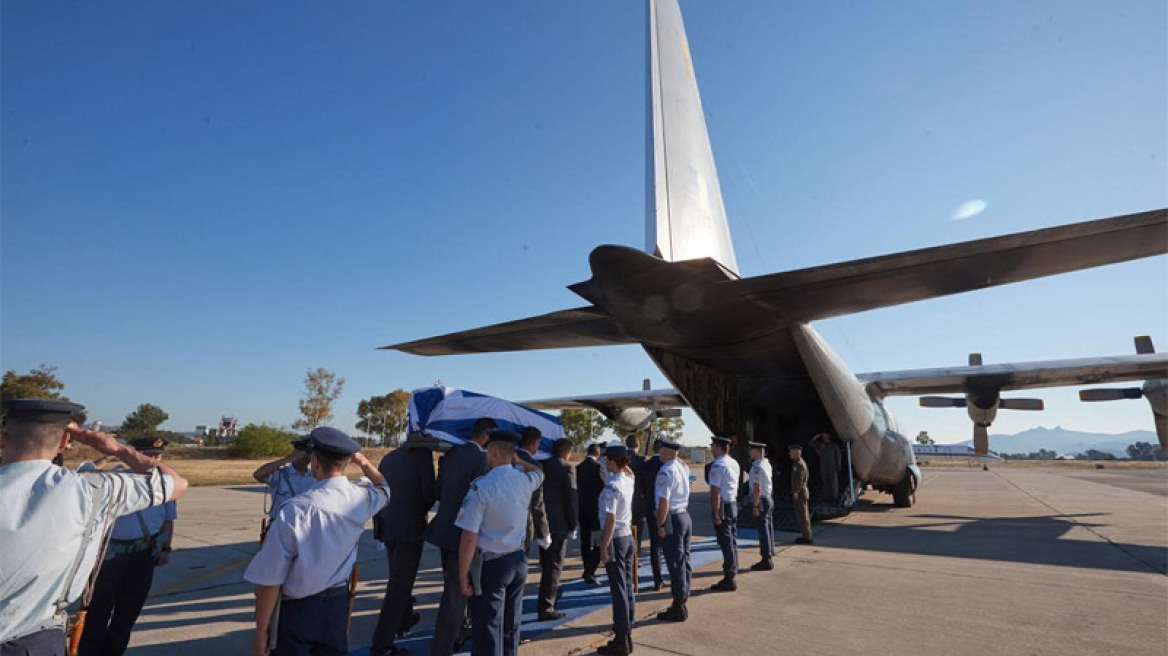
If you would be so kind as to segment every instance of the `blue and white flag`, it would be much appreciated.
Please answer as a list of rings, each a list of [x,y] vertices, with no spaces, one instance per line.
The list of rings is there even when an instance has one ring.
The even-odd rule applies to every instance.
[[[477,393],[440,386],[418,389],[411,394],[409,406],[409,432],[425,433],[449,443],[457,445],[466,443],[470,438],[473,425],[478,418],[489,417],[496,422],[500,430],[519,432],[525,427],[532,426],[539,429],[542,435],[540,447],[534,457],[539,460],[550,459],[553,441],[564,436],[563,426],[556,417],[515,403]]]

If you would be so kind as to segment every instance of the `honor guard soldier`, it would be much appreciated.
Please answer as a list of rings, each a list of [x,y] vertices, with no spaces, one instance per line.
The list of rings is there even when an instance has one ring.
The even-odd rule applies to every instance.
[[[809,511],[808,468],[802,457],[802,445],[797,443],[791,443],[788,448],[789,457],[792,461],[791,474],[791,491],[796,516],[802,536],[793,541],[797,544],[812,544],[812,535]]]
[[[472,629],[472,656],[516,656],[519,648],[523,593],[528,569],[524,545],[531,495],[543,483],[544,475],[540,466],[526,462],[516,454],[517,432],[498,431],[491,434],[487,449],[488,473],[473,482],[457,515],[455,525],[462,530],[459,551],[459,569],[462,594],[470,598]]]
[[[262,546],[244,573],[244,579],[256,585],[256,629],[253,641],[254,655],[302,656],[347,655],[348,582],[357,556],[357,544],[367,522],[386,505],[390,492],[378,469],[359,452],[359,445],[342,431],[324,426],[310,432],[310,468],[318,483],[311,489],[287,501],[281,506]],[[343,473],[349,462],[357,465],[368,480],[350,483]]]
[[[169,561],[174,522],[177,517],[175,502],[170,501],[118,518],[113,526],[103,562],[99,566],[78,651],[80,656],[121,656],[127,649],[132,629],[148,596],[156,566],[166,565]],[[130,446],[143,454],[160,459],[170,441],[161,437],[144,437],[130,441]]]
[[[599,498],[599,504],[602,528],[599,541],[600,563],[605,566],[612,600],[614,639],[597,649],[597,653],[608,656],[628,656],[633,650],[631,632],[635,617],[635,597],[636,589],[632,511],[635,494],[635,481],[630,464],[630,455],[625,445],[615,441],[606,448],[606,469],[610,477]]]
[[[677,455],[681,444],[665,438],[660,438],[662,448],[659,453],[663,465],[657,475],[655,488],[657,533],[662,542],[664,556],[670,577],[670,584],[673,603],[668,609],[658,614],[657,618],[664,621],[685,621],[688,616],[686,605],[691,590],[692,572],[690,548],[692,533],[692,522],[687,510],[690,492],[689,470]]]
[[[83,417],[84,406],[52,399],[2,399],[0,407],[6,415],[0,440],[3,456],[0,465],[0,577],[0,655],[62,656],[65,652],[66,607],[80,596],[96,560],[101,542],[114,518],[182,497],[188,482],[171,468],[116,441],[112,435],[78,428],[74,422]],[[78,474],[51,463],[62,450],[70,448],[72,439],[123,461],[133,472]]]
[[[738,462],[728,455],[733,440],[715,435],[712,439],[711,450],[715,456],[709,472],[709,480],[711,507],[717,542],[723,554],[723,579],[711,587],[712,590],[726,592],[737,590],[736,575],[738,570],[737,539],[737,495],[741,477],[741,470]]]
[[[425,531],[425,540],[440,548],[444,581],[431,644],[431,656],[448,656],[466,639],[464,626],[467,610],[467,597],[463,596],[459,571],[459,554],[461,531],[455,524],[458,512],[473,481],[487,472],[487,455],[485,447],[489,439],[489,432],[498,427],[493,419],[485,417],[474,421],[470,440],[449,450],[439,463],[437,480],[438,496],[438,510]]]
[[[773,484],[772,467],[765,455],[765,444],[751,441],[749,445],[752,464],[749,475],[749,480],[752,510],[759,536],[759,548],[761,560],[750,568],[754,571],[768,571],[774,569],[773,499],[772,492]]]
[[[261,531],[261,543],[269,524],[275,517],[280,507],[289,499],[315,486],[317,481],[309,469],[309,455],[308,448],[309,438],[305,437],[291,442],[293,450],[289,455],[261,466],[252,474],[256,481],[267,486],[265,492],[271,496],[271,504]]]

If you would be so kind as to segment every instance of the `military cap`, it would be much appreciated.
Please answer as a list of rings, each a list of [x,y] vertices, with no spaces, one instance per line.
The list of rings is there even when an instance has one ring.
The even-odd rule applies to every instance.
[[[680,443],[664,437],[658,439],[662,447],[667,448],[674,450],[678,450],[682,447]]]
[[[728,447],[732,445],[732,441],[730,438],[718,436],[712,436],[711,439],[712,443],[715,444]]]
[[[748,444],[750,448],[766,449],[766,444],[761,442],[750,441]]]
[[[311,447],[313,451],[319,451],[327,455],[342,456],[350,456],[360,450],[360,445],[342,431],[329,427],[319,427],[310,432]]]
[[[653,450],[657,450],[661,448],[662,444],[660,438],[654,438],[651,447]]]
[[[521,439],[521,434],[512,431],[500,430],[493,430],[488,433],[488,443],[497,441],[509,443],[513,445],[517,444]]]
[[[310,451],[312,442],[311,437],[306,436],[292,441],[291,442],[292,447],[296,450],[303,451]]]
[[[136,450],[147,455],[155,455],[163,453],[166,447],[170,442],[167,438],[163,437],[151,436],[153,437],[141,437],[130,440],[128,444]]]
[[[619,441],[615,440],[605,445],[605,455],[614,457],[619,456],[628,455],[628,450],[625,444]]]
[[[38,423],[58,423],[65,424],[71,421],[83,421],[85,414],[85,409],[82,405],[56,399],[32,398],[5,398],[0,401],[0,407],[4,412],[6,418]]]
[[[800,451],[803,449],[803,445],[800,443],[792,443],[787,446],[788,450],[796,450]]]

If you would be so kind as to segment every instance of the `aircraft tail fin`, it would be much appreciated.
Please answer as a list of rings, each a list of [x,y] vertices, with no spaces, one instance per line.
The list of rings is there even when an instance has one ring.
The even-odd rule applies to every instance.
[[[647,178],[647,251],[669,262],[710,257],[737,276],[738,270],[704,115],[678,0],[649,0],[648,92],[649,96]]]

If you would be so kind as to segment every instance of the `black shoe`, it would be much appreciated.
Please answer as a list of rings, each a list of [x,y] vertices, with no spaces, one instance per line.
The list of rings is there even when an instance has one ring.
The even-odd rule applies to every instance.
[[[403,656],[409,653],[405,647],[401,647],[394,645],[392,645],[382,650],[375,652],[371,652],[371,656]]]
[[[774,569],[774,565],[772,559],[763,559],[758,562],[750,567],[750,571],[770,571]]]
[[[687,610],[684,604],[678,605],[676,604],[669,607],[668,609],[657,614],[657,619],[662,621],[675,622],[683,622],[687,620],[688,616]]]
[[[585,574],[583,577],[583,581],[587,584],[594,587],[600,586],[601,584],[597,578],[593,575],[589,574]]]
[[[556,611],[552,611],[547,613],[542,613],[538,615],[538,621],[542,622],[549,621],[555,621],[563,619],[567,616],[564,612]]]
[[[421,618],[420,613],[414,612],[404,624],[396,633],[396,637],[401,638],[406,637],[415,626],[420,622]]]
[[[799,537],[792,542],[795,544],[808,545],[813,544],[813,539],[809,538]]]
[[[724,592],[732,592],[737,590],[737,585],[735,580],[731,579],[723,579],[723,580],[711,586],[711,591]]]
[[[631,637],[618,635],[606,644],[597,649],[597,653],[606,656],[629,656],[632,651]]]

